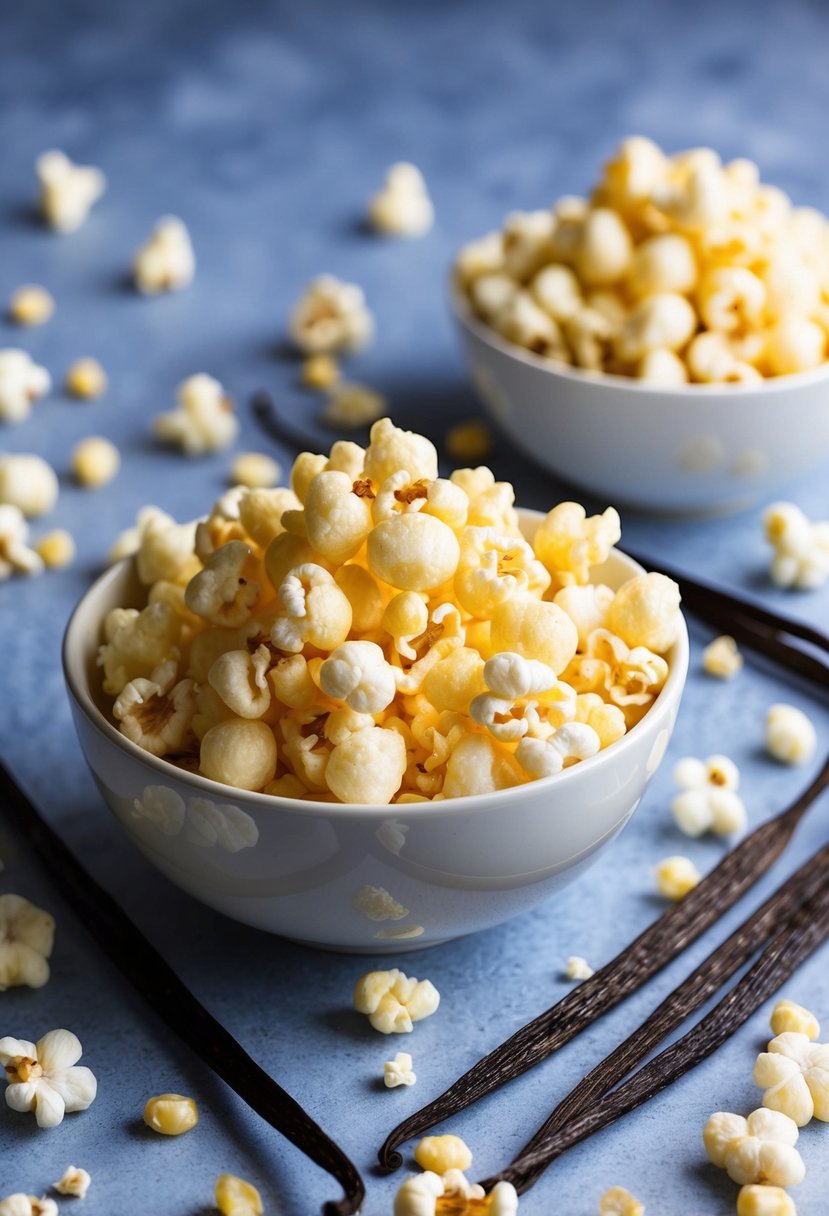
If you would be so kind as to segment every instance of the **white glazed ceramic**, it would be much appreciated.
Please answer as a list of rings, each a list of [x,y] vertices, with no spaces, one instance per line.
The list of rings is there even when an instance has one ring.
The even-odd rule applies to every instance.
[[[558,475],[594,492],[604,503],[629,504],[660,512],[699,513],[735,510],[773,495],[777,488],[829,458],[829,363],[812,371],[770,379],[759,385],[690,385],[673,388],[649,386],[627,377],[590,373],[550,362],[505,340],[472,314],[467,302],[453,286],[450,299],[474,384],[487,410],[522,451]]]
[[[160,871],[192,896],[238,920],[313,945],[354,952],[387,953],[427,946],[492,926],[537,905],[583,872],[630,818],[662,757],[674,725],[689,661],[685,625],[669,657],[671,671],[662,693],[640,723],[610,749],[553,777],[481,797],[464,797],[431,805],[355,806],[304,802],[242,791],[184,771],[145,752],[125,738],[107,717],[112,699],[102,693],[96,657],[106,613],[115,606],[141,606],[147,601],[129,559],[111,568],[87,591],[69,622],[64,641],[63,661],[75,726],[85,756],[104,799],[133,842]],[[641,568],[616,551],[595,573],[597,580],[616,587]],[[524,511],[521,524],[530,536],[541,515]],[[376,888],[401,906],[377,907]]]

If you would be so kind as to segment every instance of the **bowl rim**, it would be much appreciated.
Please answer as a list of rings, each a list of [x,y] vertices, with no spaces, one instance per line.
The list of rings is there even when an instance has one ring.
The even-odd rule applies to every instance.
[[[481,794],[464,795],[438,802],[373,804],[329,802],[288,798],[226,785],[174,765],[169,761],[146,751],[124,736],[96,705],[85,678],[76,637],[82,616],[90,611],[90,605],[120,577],[134,558],[128,556],[107,569],[89,586],[73,609],[64,631],[61,648],[63,674],[70,695],[91,726],[114,746],[160,775],[183,782],[221,802],[226,802],[235,797],[258,806],[262,811],[275,810],[311,817],[356,813],[368,820],[385,820],[410,813],[403,808],[416,806],[418,817],[458,817],[468,813],[473,803],[487,804],[492,801],[506,805],[556,784],[554,789],[564,789],[585,772],[595,773],[600,766],[612,765],[622,750],[635,744],[646,725],[653,726],[668,715],[681,698],[689,663],[690,643],[685,615],[680,611],[680,628],[669,653],[673,654],[665,684],[648,712],[623,737],[593,756],[554,775],[514,786]],[[632,577],[645,569],[616,546],[610,551],[630,565]],[[522,518],[542,519],[545,513],[528,508],[519,508]],[[99,639],[102,618],[98,617],[96,623]]]
[[[709,401],[713,398],[729,399],[734,396],[746,397],[752,394],[772,395],[790,389],[805,387],[829,379],[829,358],[814,368],[763,379],[761,383],[689,383],[682,385],[668,385],[648,382],[610,372],[595,372],[547,359],[509,341],[473,313],[468,298],[459,286],[453,265],[449,275],[448,296],[451,310],[456,320],[492,349],[530,367],[579,384],[597,386],[629,393],[663,394],[681,399],[693,398]]]

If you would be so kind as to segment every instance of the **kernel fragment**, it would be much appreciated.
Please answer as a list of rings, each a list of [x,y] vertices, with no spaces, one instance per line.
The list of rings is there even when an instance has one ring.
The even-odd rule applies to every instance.
[[[183,1134],[195,1127],[199,1119],[198,1109],[194,1099],[177,1094],[167,1093],[150,1098],[146,1103],[143,1114],[144,1121],[149,1128],[163,1135],[176,1136]]]
[[[240,485],[253,489],[264,489],[274,487],[280,479],[281,471],[279,464],[271,457],[265,453],[251,452],[244,452],[235,457],[231,467],[231,473],[230,480],[233,485]]]
[[[492,432],[483,421],[473,419],[450,428],[445,437],[445,445],[447,453],[455,461],[475,461],[483,459],[489,455],[492,449],[493,441]]]
[[[311,355],[303,361],[301,371],[301,381],[304,386],[315,391],[325,391],[331,388],[340,380],[341,370],[335,358],[329,354],[320,353]]]
[[[71,564],[76,554],[76,547],[72,535],[64,529],[57,529],[40,538],[35,545],[35,550],[41,558],[47,568],[56,569],[63,568]]]
[[[114,479],[120,469],[120,455],[116,446],[108,439],[98,436],[92,436],[80,442],[73,450],[71,461],[74,475],[79,484],[88,489],[99,488]]]
[[[51,294],[44,287],[37,285],[26,285],[16,290],[9,299],[8,312],[10,320],[19,325],[27,327],[39,326],[47,322],[53,314],[55,309],[55,301]]]
[[[613,1186],[602,1195],[599,1204],[599,1216],[644,1216],[645,1206],[628,1190],[620,1186]]]
[[[91,1175],[84,1169],[75,1165],[68,1166],[60,1180],[53,1184],[53,1189],[63,1195],[75,1197],[81,1199],[85,1198],[91,1182]]]
[[[743,666],[743,658],[738,649],[734,638],[728,635],[723,635],[716,638],[703,649],[703,666],[706,673],[716,678],[729,680],[739,673]]]
[[[69,368],[66,375],[66,389],[72,396],[83,399],[94,399],[100,397],[106,392],[108,385],[108,377],[103,367],[96,359],[88,357],[76,360]]]
[[[692,861],[685,856],[675,855],[662,860],[657,866],[655,872],[657,887],[660,894],[673,901],[681,900],[693,889],[697,886],[701,879],[701,875]]]
[[[218,1179],[215,1186],[215,1204],[222,1216],[263,1216],[263,1206],[260,1194],[256,1187],[239,1177],[224,1173]]]

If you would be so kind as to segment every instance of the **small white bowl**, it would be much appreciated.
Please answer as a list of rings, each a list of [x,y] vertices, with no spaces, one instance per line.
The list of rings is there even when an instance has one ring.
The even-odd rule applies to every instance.
[[[689,385],[672,388],[653,386],[623,376],[591,373],[546,360],[509,342],[473,315],[466,299],[454,285],[450,289],[451,304],[475,387],[489,413],[524,453],[562,478],[584,487],[605,502],[676,514],[735,511],[774,494],[778,487],[809,471],[829,456],[829,363],[807,372],[769,379],[760,385]]]
[[[307,802],[242,791],[185,771],[140,749],[117,730],[110,718],[111,699],[103,693],[96,658],[105,616],[115,606],[142,606],[147,598],[128,559],[104,573],[81,599],[66,629],[62,658],[74,722],[83,752],[104,799],[135,845],[168,878],[202,902],[238,920],[308,944],[361,953],[396,953],[437,943],[492,926],[537,905],[583,872],[629,819],[660,762],[673,729],[688,665],[688,638],[684,624],[671,653],[669,678],[651,710],[624,738],[605,751],[555,776],[484,796],[397,806],[357,806]],[[615,550],[594,577],[614,587],[641,570],[632,560]],[[523,511],[521,525],[530,537],[542,515]]]

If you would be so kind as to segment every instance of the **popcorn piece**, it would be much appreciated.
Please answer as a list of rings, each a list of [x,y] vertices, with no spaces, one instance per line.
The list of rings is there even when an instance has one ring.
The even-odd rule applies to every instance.
[[[786,1032],[792,1032],[805,1035],[808,1040],[816,1040],[820,1033],[820,1025],[814,1014],[800,1005],[787,999],[781,999],[776,1003],[772,1012],[770,1024],[774,1035],[778,1036]]]
[[[263,721],[230,718],[211,727],[204,735],[201,741],[199,768],[204,775],[220,783],[248,790],[259,790],[273,779],[276,770],[277,746],[271,728]]]
[[[91,1175],[84,1169],[75,1165],[68,1166],[60,1180],[52,1184],[54,1190],[63,1195],[75,1197],[81,1199],[85,1198],[91,1183]]]
[[[632,243],[630,235],[621,217],[610,208],[598,207],[588,211],[584,219],[575,253],[575,267],[582,283],[592,286],[612,284],[623,278],[629,269],[632,255]]]
[[[746,812],[744,804],[736,793],[739,783],[739,771],[732,761],[725,756],[715,755],[704,761],[688,757],[681,759],[674,768],[674,780],[682,792],[671,802],[671,810],[681,831],[690,836],[699,836],[708,830],[723,835],[743,831],[746,824]]]
[[[352,734],[334,747],[330,755],[325,775],[328,788],[342,803],[384,805],[389,803],[400,787],[407,764],[406,747],[403,738],[396,731],[376,726],[369,726]]]
[[[299,349],[310,354],[342,351],[348,353],[356,352],[369,344],[374,334],[374,320],[366,305],[363,292],[358,286],[344,282],[331,275],[323,275],[313,280],[293,309],[289,323],[290,336]]]
[[[333,470],[320,472],[311,480],[306,493],[302,519],[309,542],[315,551],[335,564],[339,564],[354,556],[364,543],[371,529],[372,520],[370,500],[365,492],[365,481],[353,481],[347,473]],[[290,529],[292,516],[282,519]]]
[[[699,285],[697,294],[702,321],[711,329],[723,333],[742,332],[761,326],[766,302],[766,288],[761,279],[744,267],[715,266],[706,271]]]
[[[798,1126],[784,1114],[760,1108],[746,1118],[725,1112],[717,1112],[707,1120],[703,1135],[706,1151],[713,1164],[726,1170],[732,1180],[741,1184],[763,1184],[785,1187],[799,1183],[805,1175],[805,1167],[799,1153],[794,1147],[798,1137]]]
[[[310,563],[294,567],[279,585],[278,593],[281,609],[271,628],[271,640],[278,649],[298,654],[307,642],[323,652],[333,650],[344,642],[351,627],[352,618],[351,607],[347,597],[336,584],[332,576],[320,566]]]
[[[767,712],[765,726],[765,737],[766,749],[772,757],[783,763],[795,765],[807,762],[811,757],[816,747],[817,737],[813,724],[803,711],[794,706],[782,703],[778,703],[771,706]]]
[[[0,503],[14,505],[26,516],[32,517],[48,514],[54,507],[58,498],[59,488],[57,476],[51,466],[39,456],[31,454],[0,455]]]
[[[118,696],[126,684],[138,677],[150,677],[157,667],[177,652],[177,644],[180,639],[181,625],[176,612],[167,604],[155,602],[139,612],[133,609],[114,609],[105,620],[105,643],[99,648],[98,665],[104,669],[103,690],[113,696]]]
[[[802,316],[788,315],[779,319],[769,330],[766,337],[766,355],[772,375],[783,375],[808,370],[817,366],[826,358],[827,334],[817,323]]]
[[[177,387],[177,407],[169,412],[156,415],[153,424],[153,433],[163,442],[177,447],[190,456],[225,449],[235,440],[239,425],[233,409],[233,402],[218,380],[203,372],[189,377]]]
[[[438,477],[438,465],[437,452],[433,444],[424,436],[396,427],[389,418],[382,418],[371,427],[370,441],[365,458],[365,477],[380,486],[391,476],[401,470],[406,470],[412,482],[422,479],[430,482]]]
[[[65,233],[77,230],[85,221],[92,206],[104,193],[106,181],[102,172],[95,167],[76,165],[62,152],[56,150],[44,153],[36,160],[36,172],[40,186],[40,206],[44,219],[52,228]]]
[[[106,392],[108,385],[108,378],[102,366],[95,358],[80,358],[71,364],[67,372],[65,381],[66,389],[71,395],[83,399],[94,399],[100,397]]]
[[[475,1212],[477,1216],[516,1216],[518,1209],[518,1197],[514,1187],[503,1180],[498,1182],[488,1196],[478,1184],[469,1184],[461,1171],[453,1169],[446,1172],[442,1177],[430,1170],[406,1179],[399,1188],[395,1197],[394,1216],[444,1216]]]
[[[110,482],[118,473],[120,466],[120,455],[116,446],[108,439],[98,436],[91,436],[77,444],[72,451],[71,462],[74,475],[80,486],[91,489],[98,488]]]
[[[471,1151],[460,1137],[450,1134],[436,1136],[428,1136],[420,1140],[414,1151],[414,1159],[422,1169],[443,1175],[450,1170],[466,1171],[471,1165],[473,1158]]]
[[[604,584],[588,585],[569,584],[556,593],[553,602],[565,611],[577,628],[579,649],[586,649],[589,636],[597,629],[606,628],[608,611],[614,597],[614,592]]]
[[[459,542],[452,529],[435,517],[420,512],[398,515],[376,525],[368,535],[367,555],[369,568],[379,579],[402,590],[429,591],[440,586],[453,576],[458,565],[460,554]]]
[[[673,645],[681,624],[679,588],[673,580],[657,573],[642,573],[631,578],[619,588],[608,610],[608,628],[620,637],[632,648],[642,646],[662,655]]]
[[[36,364],[27,352],[11,348],[0,349],[0,422],[16,422],[24,420],[29,414],[33,403],[51,390],[51,378],[46,369]]]
[[[253,554],[250,546],[239,540],[233,540],[224,545],[208,557],[203,568],[187,584],[185,602],[188,609],[215,625],[236,627],[248,620],[259,599],[260,584],[248,576]]]
[[[409,237],[419,237],[428,232],[433,223],[434,211],[422,174],[413,164],[403,162],[393,165],[387,172],[383,188],[371,201],[369,209],[369,220],[377,231],[385,234]]]
[[[614,1186],[603,1194],[599,1203],[599,1216],[644,1216],[645,1207],[630,1191],[620,1186]]]
[[[455,274],[461,286],[468,286],[484,275],[498,271],[503,267],[504,260],[503,235],[499,232],[490,232],[483,237],[468,243],[461,247],[455,262]]]
[[[138,250],[133,262],[133,271],[136,287],[141,294],[156,294],[164,292],[182,290],[192,282],[195,272],[195,258],[189,234],[184,222],[174,216],[166,216],[158,221],[147,242]]]
[[[813,1118],[829,1123],[829,1044],[812,1043],[807,1034],[789,1031],[778,1035],[769,1042],[767,1052],[758,1055],[753,1074],[755,1083],[764,1089],[763,1106],[772,1111],[778,1111],[792,1119],[799,1126],[804,1126]]]
[[[470,647],[460,647],[451,651],[426,673],[423,685],[423,692],[429,702],[439,712],[447,711],[465,714],[473,699],[487,691],[483,675],[484,663],[477,650]]]
[[[28,526],[22,513],[18,507],[10,504],[1,504],[0,509],[0,582],[17,573],[32,575],[40,573],[43,569],[43,562],[39,555],[28,546]]]
[[[772,505],[764,512],[763,523],[766,539],[774,549],[770,572],[773,582],[780,586],[806,590],[818,588],[829,578],[829,522],[811,523],[794,503],[779,502]]]
[[[159,508],[153,505],[147,505],[140,510],[136,518],[135,526],[125,529],[119,533],[108,553],[108,562],[112,564],[134,554],[139,550],[144,534],[155,521],[165,527],[174,525],[175,521]],[[189,546],[192,551],[192,541]]]
[[[552,509],[541,522],[533,542],[535,553],[551,573],[564,573],[572,576],[572,580],[581,585],[589,582],[590,568],[605,561],[611,549],[621,537],[620,519],[617,511],[611,507],[602,514],[587,518],[585,510],[579,503],[565,502]]]
[[[495,608],[491,620],[491,645],[494,652],[510,651],[545,664],[557,675],[563,671],[576,652],[578,637],[575,625],[563,610],[556,604],[537,600],[513,598]]]
[[[675,293],[663,292],[648,296],[634,308],[613,343],[614,354],[624,363],[632,363],[644,357],[649,351],[665,349],[676,352],[686,345],[696,331],[697,319],[693,308],[684,296]]]
[[[780,1187],[765,1185],[750,1184],[742,1187],[737,1198],[737,1216],[797,1216],[795,1204],[789,1195]]]
[[[588,979],[595,974],[595,969],[591,967],[587,960],[580,956],[571,956],[567,959],[564,971],[565,975],[568,980],[580,981]]]
[[[322,664],[319,674],[321,688],[329,696],[336,700],[341,700],[357,712],[373,715],[379,713],[393,701],[397,691],[394,669],[387,662],[381,646],[369,641],[347,641],[335,649]]]
[[[21,1112],[34,1111],[39,1128],[54,1127],[63,1121],[64,1113],[86,1110],[94,1100],[97,1090],[96,1078],[86,1066],[76,1066],[82,1054],[81,1044],[75,1035],[65,1030],[52,1030],[35,1043],[8,1037],[0,1039],[0,1064],[5,1070],[7,1081],[5,1100],[10,1108]]]
[[[265,453],[245,452],[236,456],[231,466],[231,480],[234,485],[242,485],[249,488],[269,488],[275,486],[281,475],[280,465],[271,457]]]
[[[300,505],[293,491],[285,487],[269,488],[252,488],[241,495],[238,504],[239,523],[244,531],[258,545],[264,548],[277,536],[284,532],[282,517],[286,511],[298,509]]]
[[[687,295],[695,288],[698,275],[696,259],[693,246],[686,236],[674,233],[656,234],[644,240],[633,252],[627,278],[627,282],[632,292],[639,297],[666,292]]]
[[[331,355],[321,353],[312,355],[303,361],[301,371],[301,382],[305,387],[317,391],[325,391],[331,388],[339,381],[341,373],[338,363]]]
[[[673,387],[684,385],[689,380],[688,369],[682,359],[672,351],[660,349],[647,351],[638,363],[635,371],[638,378],[654,385],[661,385],[667,387]]]
[[[392,1061],[385,1061],[384,1066],[384,1083],[387,1088],[394,1088],[400,1086],[410,1086],[416,1083],[416,1075],[412,1069],[412,1057],[409,1053],[398,1052]]]
[[[408,977],[397,969],[367,973],[358,981],[354,991],[353,1002],[356,1011],[367,1015],[373,1028],[384,1034],[411,1032],[414,1023],[434,1013],[438,1007],[441,996],[429,980],[420,981]]]
[[[600,741],[596,731],[584,723],[568,722],[561,726],[547,739],[523,738],[519,744],[515,754],[516,759],[528,775],[535,779],[554,775],[562,771],[568,761],[572,762],[586,759],[600,751]]]
[[[453,460],[463,461],[483,459],[491,452],[493,441],[492,433],[486,423],[476,419],[454,425],[446,434],[444,441],[447,453]]]
[[[177,661],[169,658],[153,672],[149,679],[139,677],[129,682],[120,692],[113,707],[113,716],[119,722],[121,732],[134,743],[156,756],[180,753],[186,750],[193,741],[192,721],[196,708],[197,685],[192,679],[177,680]]]
[[[198,1109],[194,1099],[173,1093],[167,1093],[151,1097],[146,1103],[143,1114],[143,1120],[148,1127],[162,1135],[177,1136],[185,1133],[195,1127],[199,1120]]]
[[[55,300],[48,290],[38,285],[25,285],[14,292],[9,300],[8,309],[8,316],[13,323],[27,327],[38,326],[47,322],[53,314],[55,309]]]
[[[39,1200],[36,1196],[21,1193],[15,1193],[0,1201],[0,1216],[58,1216],[58,1206],[53,1200],[43,1195]]]
[[[259,719],[265,714],[271,703],[271,693],[267,677],[271,659],[270,651],[263,643],[252,654],[247,650],[230,650],[219,656],[211,666],[208,675],[209,684],[233,713],[242,718]]]
[[[328,399],[323,415],[324,423],[333,428],[358,428],[367,426],[374,422],[387,412],[388,402],[383,395],[362,384],[348,383],[334,388]]]
[[[263,1216],[263,1205],[259,1191],[250,1183],[234,1175],[222,1174],[217,1180],[215,1188],[215,1204],[222,1216]]]
[[[743,665],[743,658],[733,637],[725,634],[716,638],[704,648],[702,656],[703,660],[703,667],[706,673],[720,679],[729,680],[739,673]]]
[[[660,894],[673,901],[681,900],[700,882],[701,876],[697,868],[689,858],[679,855],[675,855],[663,859],[657,866],[655,870],[657,888]]]
[[[55,926],[53,917],[21,896],[11,893],[0,894],[0,992],[14,986],[42,987],[49,980],[49,959],[53,949]]]
[[[463,532],[459,559],[453,587],[460,605],[473,616],[483,619],[490,617],[495,607],[506,602],[516,596],[523,597],[529,594],[541,595],[550,584],[550,576],[542,563],[536,559],[529,544],[519,537],[498,534],[494,528],[466,527]]]

